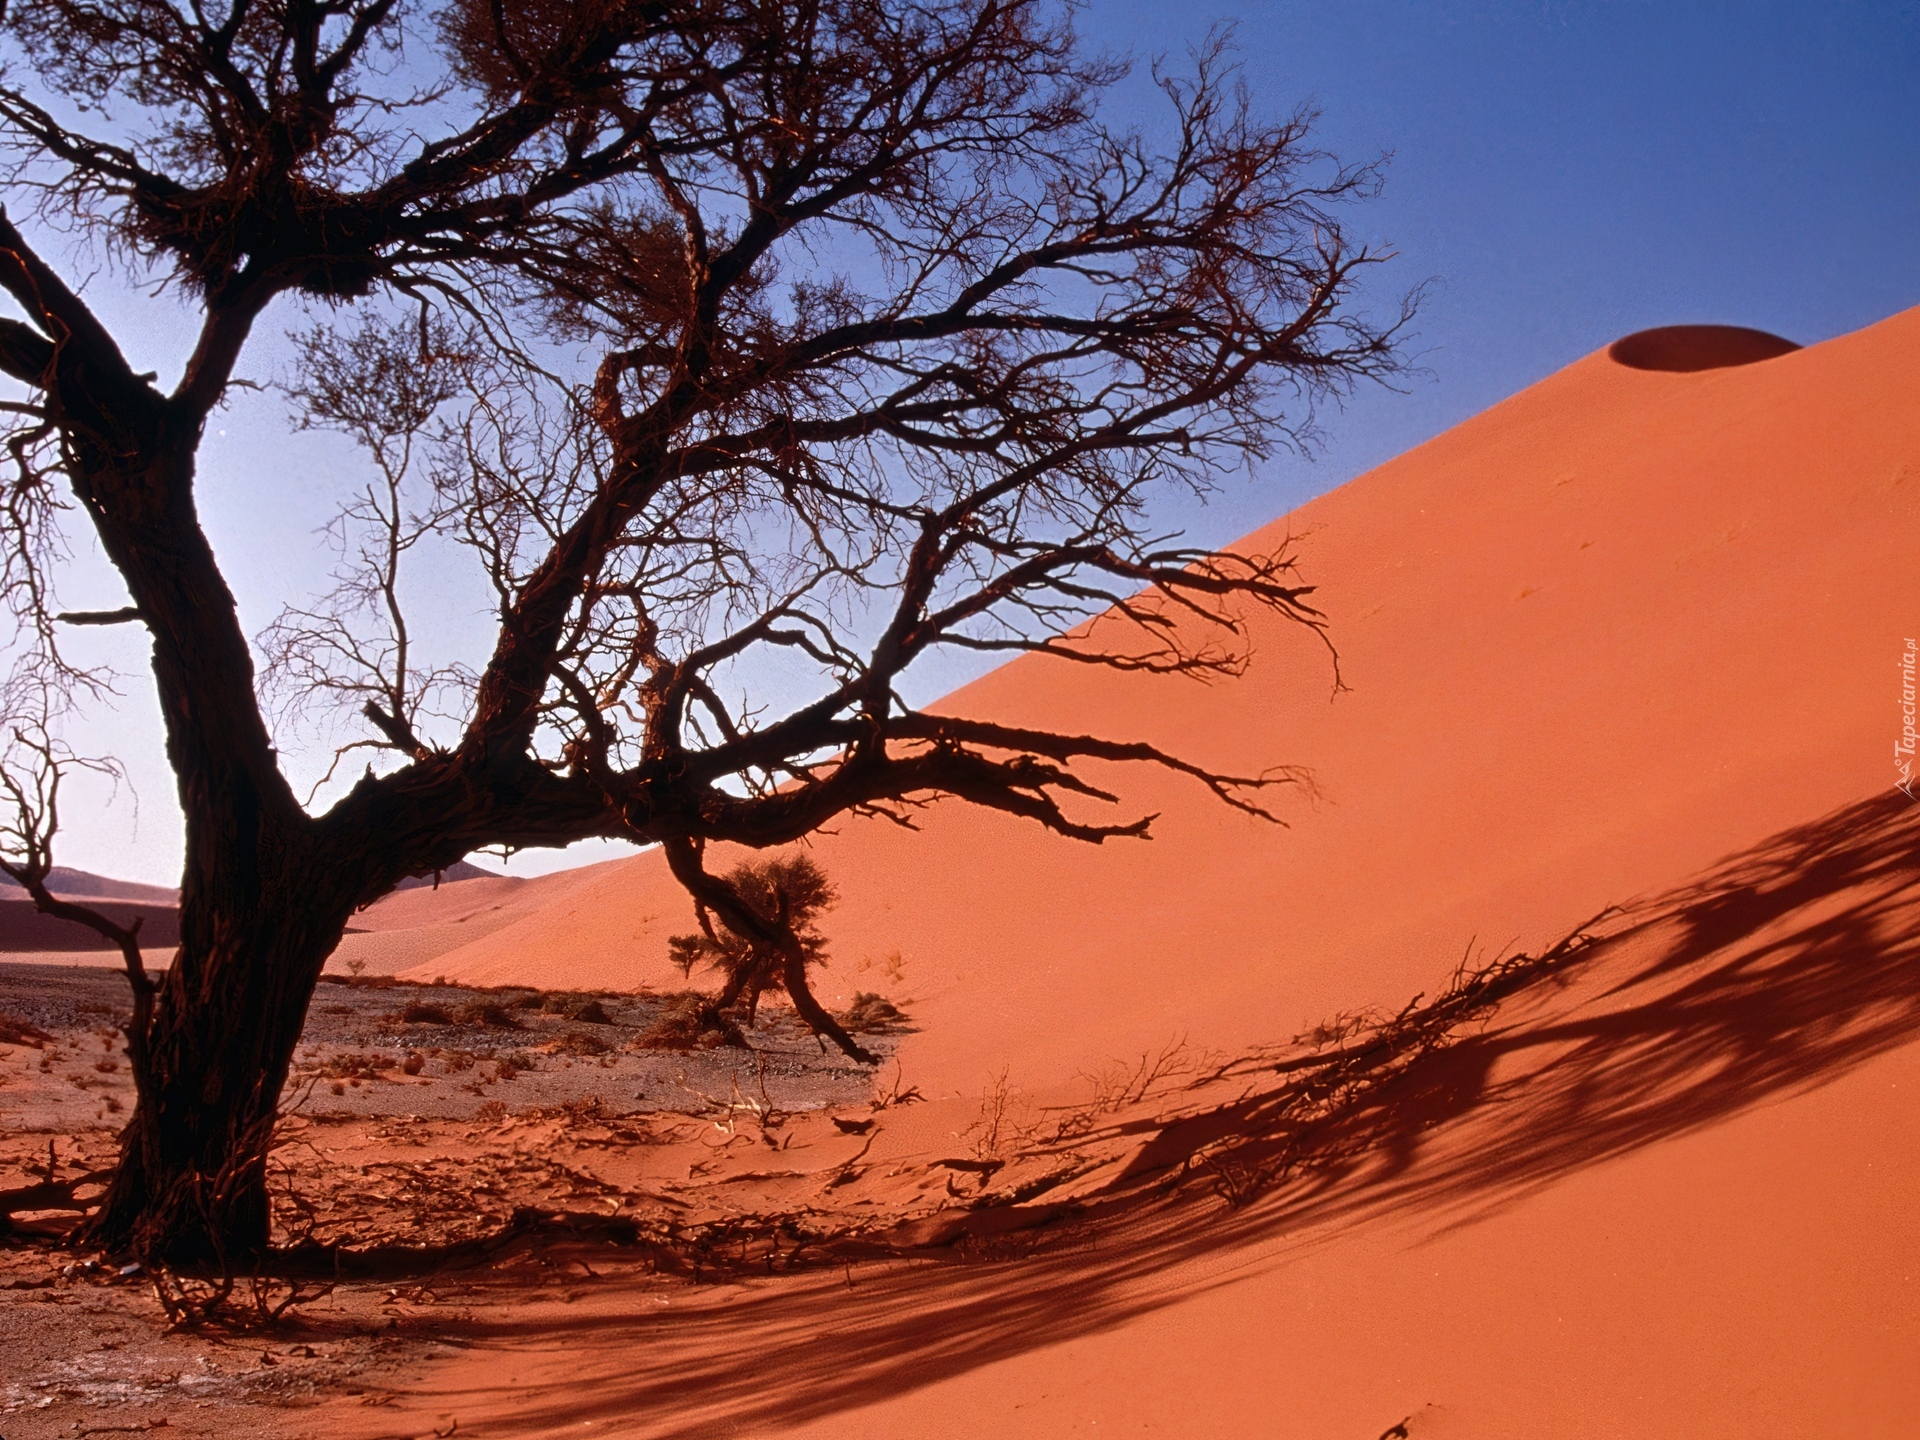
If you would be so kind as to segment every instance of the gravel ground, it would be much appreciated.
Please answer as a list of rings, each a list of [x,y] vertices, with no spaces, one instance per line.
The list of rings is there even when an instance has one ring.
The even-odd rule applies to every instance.
[[[449,984],[409,984],[382,977],[326,977],[313,1000],[282,1106],[291,1114],[468,1118],[594,1099],[609,1114],[668,1111],[703,1113],[738,1088],[791,1112],[866,1100],[872,1071],[817,1041],[787,1006],[764,1003],[746,1049],[730,1046],[682,1051],[644,1048],[640,1038],[672,1004],[674,996],[475,988]],[[0,1011],[50,1033],[57,1043],[0,1091],[0,1124],[55,1131],[111,1122],[133,1103],[120,1027],[130,1012],[125,976],[104,968],[0,962]],[[896,1037],[868,1032],[864,1042],[885,1057]]]

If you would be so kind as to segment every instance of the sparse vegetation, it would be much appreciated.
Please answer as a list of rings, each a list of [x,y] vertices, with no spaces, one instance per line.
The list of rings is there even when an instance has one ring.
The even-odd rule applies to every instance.
[[[825,964],[828,947],[816,921],[837,902],[839,894],[818,862],[803,852],[743,861],[724,877],[740,904],[758,924],[745,924],[716,916],[704,903],[695,903],[700,933],[671,937],[668,952],[686,975],[700,964],[721,970],[725,984],[711,1007],[715,1015],[743,1006],[747,1027],[752,1027],[763,992],[779,985],[817,1032],[831,1035],[847,1053],[869,1064],[877,1059],[854,1042],[844,1027],[824,1011],[810,991],[808,969]]]
[[[633,1041],[636,1048],[679,1050],[705,1049],[720,1046],[747,1047],[747,1041],[739,1026],[721,1010],[713,998],[699,992],[689,991],[679,995],[665,997],[665,1005],[657,1020]]]
[[[457,1023],[506,1029],[524,1029],[521,1023],[506,1006],[494,1001],[483,1001],[460,1007],[453,1015]]]
[[[851,1033],[884,1033],[900,1027],[906,1020],[906,1014],[885,997],[877,993],[856,991],[847,1009],[841,1016],[842,1022]]]
[[[36,1027],[6,1013],[0,1011],[0,1044],[18,1044],[40,1049],[53,1040],[52,1036]]]

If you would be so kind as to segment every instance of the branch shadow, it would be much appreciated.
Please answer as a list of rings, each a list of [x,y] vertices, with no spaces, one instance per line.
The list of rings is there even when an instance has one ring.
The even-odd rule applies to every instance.
[[[1628,908],[1627,923],[1573,973],[1543,978],[1561,993],[1526,997],[1524,1018],[1498,1015],[1485,1033],[1460,1039],[1390,1084],[1347,1139],[1354,1161],[1330,1167],[1288,1197],[1292,1216],[1322,1220],[1390,1208],[1454,1212],[1454,1225],[1482,1219],[1584,1167],[1724,1121],[1747,1108],[1810,1090],[1920,1036],[1920,807],[1894,792],[1846,808],[1734,856],[1684,887]]]
[[[1393,1218],[1453,1228],[1494,1214],[1576,1171],[1833,1081],[1863,1063],[1920,1038],[1920,808],[1896,794],[1862,801],[1733,856],[1686,886],[1629,906],[1623,925],[1562,969],[1541,975],[1478,1030],[1417,1061],[1323,1136],[1321,1151],[1254,1203],[1232,1208],[1184,1192],[1141,1190],[1137,1201],[1101,1222],[1040,1233],[1028,1258],[975,1263],[890,1263],[725,1287],[724,1303],[644,1304],[559,1321],[492,1314],[440,1329],[459,1344],[549,1351],[557,1363],[553,1385],[439,1393],[437,1404],[466,1398],[529,1433],[595,1419],[663,1438],[775,1431],[919,1388],[1044,1346],[1109,1329],[1273,1263],[1271,1241],[1312,1227],[1318,1234]],[[1213,1118],[1248,1123],[1241,1154],[1283,1143],[1258,1131],[1259,1102],[1242,1100]],[[1172,1168],[1180,1145],[1159,1157]]]

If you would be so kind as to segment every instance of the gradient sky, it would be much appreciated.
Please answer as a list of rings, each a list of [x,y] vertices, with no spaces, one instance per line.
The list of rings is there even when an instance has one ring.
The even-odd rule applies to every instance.
[[[1285,457],[1202,512],[1177,515],[1196,540],[1225,542],[1397,454],[1625,333],[1666,323],[1711,322],[1756,326],[1807,344],[1849,332],[1920,302],[1920,4],[1596,3],[1247,3],[1090,0],[1082,27],[1096,43],[1142,56],[1182,52],[1218,20],[1235,22],[1245,75],[1260,102],[1277,111],[1310,100],[1322,110],[1321,143],[1348,160],[1391,152],[1386,191],[1354,224],[1400,255],[1375,282],[1380,301],[1432,279],[1413,348],[1429,374],[1404,393],[1370,390],[1327,419],[1328,442],[1313,461]],[[202,509],[251,632],[317,584],[329,560],[315,532],[330,512],[324,475],[348,457],[343,446],[289,434],[281,401],[241,396],[203,455]],[[138,800],[78,783],[68,800],[60,862],[131,879],[174,883],[180,859],[178,821],[138,639],[129,628],[83,642],[129,675],[122,704],[78,729],[76,743],[122,757]],[[101,273],[88,291],[130,336],[134,359],[176,374],[186,327],[164,302],[111,298],[112,277]],[[124,604],[124,595],[81,537],[63,602],[74,607]],[[430,623],[470,626],[478,596],[457,583],[424,585]],[[276,335],[298,319],[292,312],[268,321],[247,373],[264,379],[285,363]],[[595,846],[518,856],[512,870],[529,874],[617,852]],[[954,664],[922,676],[916,699],[945,691],[972,673]]]

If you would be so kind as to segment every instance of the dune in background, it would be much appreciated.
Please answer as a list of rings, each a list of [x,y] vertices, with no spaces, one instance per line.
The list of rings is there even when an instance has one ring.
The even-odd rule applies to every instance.
[[[942,701],[944,711],[1154,743],[1227,772],[1304,765],[1316,791],[1269,792],[1286,829],[1230,812],[1194,784],[1136,767],[1094,773],[1124,796],[1123,815],[1160,811],[1152,841],[1080,845],[999,816],[947,805],[920,816],[921,833],[850,819],[811,843],[847,895],[827,924],[835,954],[821,987],[834,1000],[871,988],[911,1002],[922,1029],[901,1052],[915,1079],[973,1093],[1001,1065],[1030,1089],[1184,1033],[1222,1048],[1289,1035],[1338,1011],[1399,1003],[1431,985],[1468,947],[1543,944],[1601,908],[1674,883],[1745,844],[1892,785],[1899,649],[1920,621],[1909,587],[1920,545],[1920,310],[1832,342],[1753,363],[1696,371],[1630,369],[1600,352],[1244,540],[1255,551],[1291,544],[1328,617],[1347,691],[1336,696],[1327,653],[1310,633],[1253,616],[1254,667],[1242,681],[1216,684],[1113,674],[1029,656]],[[594,868],[591,886],[431,962],[466,981],[583,985],[675,984],[664,939],[690,925],[689,906],[653,855]]]
[[[1607,906],[1627,906],[1590,968],[1517,1004],[1380,1113],[1366,1149],[1321,1192],[1105,1238],[1064,1259],[731,1290],[664,1323],[648,1297],[609,1296],[556,1331],[484,1327],[416,1404],[424,1416],[485,1404],[517,1435],[576,1434],[587,1420],[657,1436],[1150,1433],[1371,1439],[1404,1420],[1412,1437],[1896,1435],[1920,1401],[1920,1251],[1909,1213],[1920,1184],[1919,816],[1894,789],[1901,647],[1919,631],[1920,309],[1812,348],[1686,326],[1592,355],[1242,542],[1295,548],[1340,651],[1343,694],[1315,637],[1255,616],[1256,663],[1244,681],[1204,686],[1021,659],[950,696],[943,710],[1156,743],[1223,771],[1307,766],[1314,786],[1275,795],[1286,829],[1230,813],[1190,785],[1143,769],[1095,773],[1134,813],[1160,812],[1153,842],[1076,846],[988,813],[938,805],[917,833],[850,819],[812,845],[843,887],[825,993],[877,988],[911,1005],[902,1075],[936,1098],[896,1120],[950,1146],[998,1074],[1027,1108],[1084,1093],[1083,1073],[1184,1037],[1220,1051],[1283,1038],[1345,1010],[1398,1009],[1468,954],[1543,948]],[[689,916],[655,856],[638,856],[431,964],[468,981],[674,985],[663,943]]]

